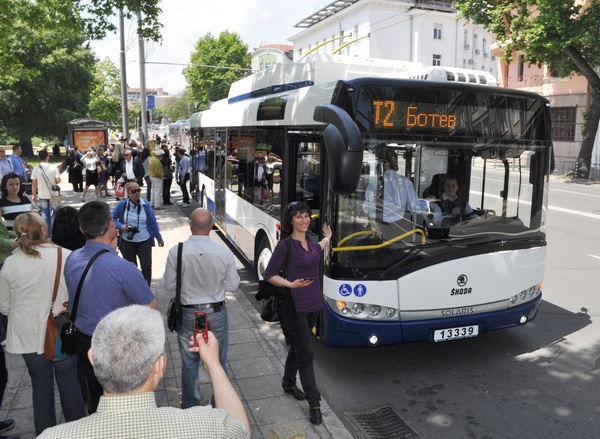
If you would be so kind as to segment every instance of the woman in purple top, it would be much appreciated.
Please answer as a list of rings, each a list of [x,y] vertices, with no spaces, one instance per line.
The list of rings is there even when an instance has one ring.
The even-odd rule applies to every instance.
[[[313,362],[313,354],[311,342],[311,330],[315,325],[319,312],[323,305],[320,275],[321,253],[329,244],[332,234],[331,228],[327,224],[323,225],[323,239],[316,244],[306,236],[311,222],[311,209],[307,204],[300,202],[291,202],[284,210],[281,224],[283,231],[290,234],[287,239],[279,242],[264,273],[264,278],[274,285],[288,288],[291,294],[287,294],[282,306],[281,317],[281,324],[289,349],[286,361],[282,385],[284,392],[290,394],[297,400],[307,400],[310,407],[310,422],[318,425],[323,421],[320,409],[320,393],[316,385]],[[287,254],[286,240],[290,243],[289,261],[286,279],[279,275]],[[296,375],[299,370],[303,392],[296,387]]]

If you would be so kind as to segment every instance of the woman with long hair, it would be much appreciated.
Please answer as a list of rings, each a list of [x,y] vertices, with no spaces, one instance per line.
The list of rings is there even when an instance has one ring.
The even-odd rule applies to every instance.
[[[64,360],[55,362],[46,359],[43,353],[48,313],[50,312],[59,252],[59,247],[46,239],[47,232],[45,222],[38,213],[29,212],[20,214],[15,220],[14,227],[19,246],[6,260],[0,274],[0,312],[9,316],[6,349],[9,353],[21,354],[26,364],[31,380],[35,430],[37,436],[47,428],[57,424],[55,409],[54,386],[55,380],[58,388],[63,414],[67,422],[83,418],[85,414],[81,391],[77,378],[77,359],[74,355]],[[64,309],[62,305],[68,301],[68,293],[62,268],[61,268],[59,284],[53,310],[55,316]],[[61,249],[61,267],[63,267],[70,250]]]
[[[98,164],[98,178],[99,192],[102,197],[109,197],[107,186],[108,178],[108,171],[109,159],[106,157],[104,147],[100,145],[97,149],[97,155],[99,160]]]
[[[2,177],[0,188],[2,193],[2,197],[0,200],[0,214],[4,219],[8,230],[12,230],[14,219],[21,213],[31,211],[31,201],[23,192],[21,186],[21,180],[18,174],[14,173],[8,173]]]
[[[100,197],[100,191],[98,179],[98,167],[100,161],[94,149],[90,149],[82,158],[81,161],[86,171],[85,176],[85,186],[82,195],[82,202],[85,202],[86,195],[89,187],[93,185],[97,201]]]
[[[298,400],[307,400],[310,408],[309,416],[310,422],[317,425],[323,421],[320,406],[321,396],[316,384],[313,361],[313,354],[311,342],[311,333],[323,304],[320,270],[322,254],[331,240],[332,232],[328,224],[324,223],[322,229],[323,239],[316,243],[307,235],[311,222],[311,208],[304,202],[292,202],[285,207],[281,224],[283,231],[290,236],[278,243],[264,273],[264,279],[274,285],[288,289],[281,307],[280,322],[286,341],[289,346],[282,382],[283,391]],[[286,279],[279,274],[285,259],[289,260]],[[299,371],[303,391],[297,388],[296,375]]]

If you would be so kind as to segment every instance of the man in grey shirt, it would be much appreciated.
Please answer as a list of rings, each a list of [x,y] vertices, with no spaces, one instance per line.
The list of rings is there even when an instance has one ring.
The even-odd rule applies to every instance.
[[[190,217],[190,227],[192,235],[184,242],[182,252],[181,283],[182,325],[178,332],[179,347],[182,359],[182,401],[183,409],[200,405],[201,395],[199,384],[198,369],[200,365],[199,355],[194,355],[189,352],[189,341],[193,331],[194,310],[208,312],[209,329],[215,334],[219,344],[220,363],[226,371],[226,357],[228,349],[228,318],[225,300],[227,291],[231,292],[238,288],[240,280],[233,253],[225,246],[211,241],[209,235],[214,223],[211,212],[201,207],[193,211]],[[169,252],[163,278],[166,290],[174,294],[176,290],[177,256],[178,246],[174,246]]]

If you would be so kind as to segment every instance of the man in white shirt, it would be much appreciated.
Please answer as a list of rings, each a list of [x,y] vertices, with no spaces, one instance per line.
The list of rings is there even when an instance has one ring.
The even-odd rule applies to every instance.
[[[132,150],[127,148],[123,153],[124,159],[121,165],[121,169],[123,178],[128,182],[135,181],[141,186],[143,185],[143,178],[145,171],[142,163],[140,159],[136,157],[133,157]]]
[[[0,148],[0,178],[8,174],[13,172],[13,168],[12,161],[8,158],[6,156],[6,152],[4,148]]]
[[[37,203],[38,199],[42,217],[46,222],[48,237],[52,236],[52,226],[55,214],[59,207],[52,205],[51,200],[52,190],[52,186],[61,183],[60,173],[56,167],[49,163],[49,158],[48,151],[44,149],[39,152],[40,165],[34,168],[32,172],[32,199],[33,203]]]

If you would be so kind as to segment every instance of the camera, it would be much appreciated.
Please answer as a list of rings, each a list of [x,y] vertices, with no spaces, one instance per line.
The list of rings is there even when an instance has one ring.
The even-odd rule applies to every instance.
[[[128,230],[126,238],[129,240],[131,240],[133,239],[135,234],[139,232],[139,228],[138,227],[130,226],[126,226]]]
[[[206,343],[208,340],[208,332],[209,328],[208,321],[208,313],[201,311],[195,311],[193,317],[194,315],[193,324],[193,330],[194,336],[193,338],[194,346],[198,346],[196,336],[199,332],[201,335]]]

